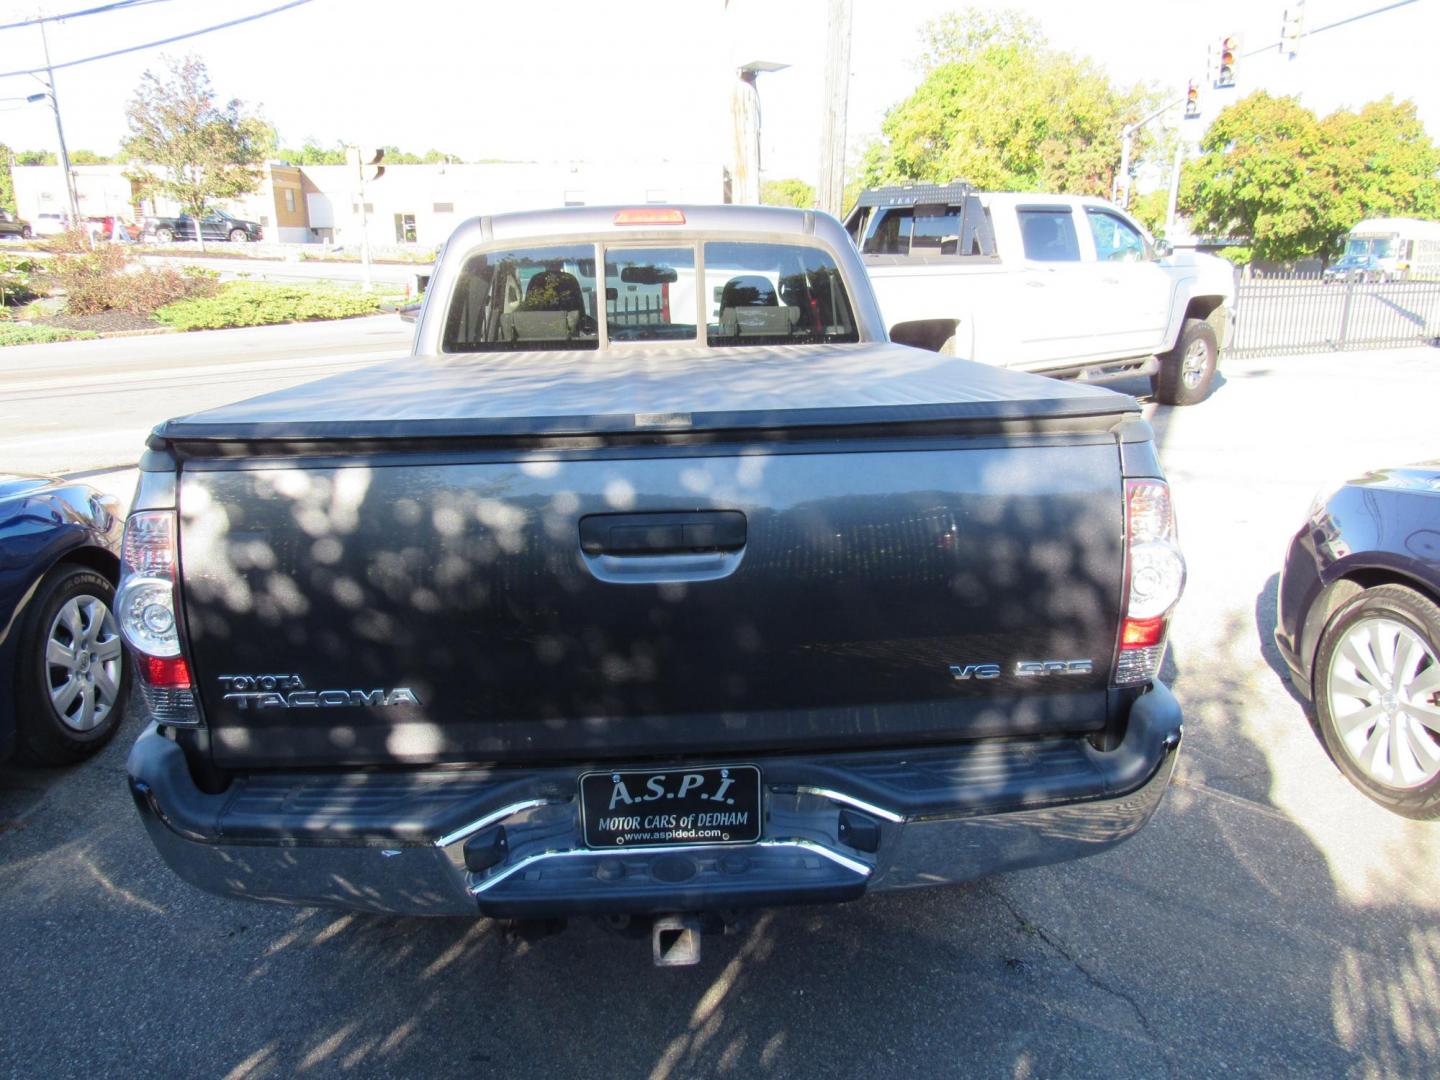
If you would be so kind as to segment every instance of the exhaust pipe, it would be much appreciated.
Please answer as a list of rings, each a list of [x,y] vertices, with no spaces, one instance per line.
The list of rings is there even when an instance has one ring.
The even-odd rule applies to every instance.
[[[657,918],[652,926],[652,952],[654,965],[658,967],[695,965],[699,963],[701,956],[701,928],[699,919],[693,915],[673,914]]]

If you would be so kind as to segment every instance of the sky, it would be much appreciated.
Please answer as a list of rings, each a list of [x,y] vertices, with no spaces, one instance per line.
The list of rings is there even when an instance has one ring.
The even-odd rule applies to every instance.
[[[388,144],[419,152],[433,147],[465,157],[525,160],[726,160],[730,149],[728,97],[734,67],[755,59],[790,65],[760,78],[763,171],[767,178],[817,176],[828,0],[675,0],[651,4],[562,0],[506,5],[483,0],[313,0],[301,7],[188,41],[59,71],[56,78],[69,147],[112,153],[125,133],[124,106],[144,71],[189,51],[206,60],[218,93],[256,105],[291,146],[313,137],[322,143]],[[1293,94],[1320,113],[1385,96],[1414,99],[1432,136],[1440,140],[1440,80],[1433,55],[1440,36],[1440,0],[1422,0],[1307,40],[1293,62],[1273,52],[1240,62],[1237,91],[1203,93],[1204,118],[1183,127],[1195,139],[1222,104],[1256,89]],[[1242,52],[1278,40],[1284,0],[1112,0],[1099,6],[1068,0],[1008,0],[1039,21],[1053,46],[1093,58],[1122,85],[1148,80],[1181,94],[1188,79],[1203,77],[1207,45],[1230,33],[1242,36]],[[854,0],[848,138],[852,156],[921,78],[912,61],[926,19],[964,5],[950,0]],[[168,36],[276,6],[283,0],[152,0],[134,8],[47,25],[51,58],[58,63]],[[55,149],[56,135],[51,111],[22,99],[40,88],[32,76],[0,77],[0,141],[18,149]],[[39,31],[30,26],[0,31],[0,72],[44,63]],[[1382,6],[1389,0],[1306,0],[1306,23],[1311,28]],[[43,3],[0,3],[0,23],[94,6],[100,0],[47,0]]]

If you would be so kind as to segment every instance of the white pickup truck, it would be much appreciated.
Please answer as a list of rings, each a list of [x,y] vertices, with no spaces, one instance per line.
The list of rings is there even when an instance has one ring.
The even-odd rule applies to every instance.
[[[1231,264],[1209,255],[1173,253],[1165,241],[1154,241],[1125,212],[1098,198],[1028,193],[980,193],[961,183],[878,188],[864,192],[845,222],[869,272],[892,340],[973,360],[1055,376],[1097,381],[1149,374],[1156,398],[1166,404],[1194,404],[1208,396],[1229,325],[1235,283]]]

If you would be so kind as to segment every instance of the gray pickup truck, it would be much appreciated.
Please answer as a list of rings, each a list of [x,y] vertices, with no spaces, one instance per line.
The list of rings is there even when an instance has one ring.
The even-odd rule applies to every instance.
[[[822,214],[764,207],[579,208],[478,218],[459,227],[440,256],[408,357],[162,424],[151,437],[126,535],[118,610],[152,722],[128,758],[129,784],[155,846],[182,878],[221,895],[396,913],[554,919],[581,913],[650,921],[661,961],[694,959],[701,915],[763,905],[851,900],[869,892],[955,882],[1102,851],[1138,831],[1162,799],[1181,736],[1181,710],[1157,676],[1185,569],[1150,429],[1129,396],[895,345],[887,339],[862,263],[839,222]]]

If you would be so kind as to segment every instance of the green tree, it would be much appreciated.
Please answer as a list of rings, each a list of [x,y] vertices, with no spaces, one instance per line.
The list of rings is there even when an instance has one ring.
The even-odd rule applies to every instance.
[[[762,181],[760,195],[761,203],[765,205],[809,209],[815,206],[815,191],[813,186],[800,179],[787,178]]]
[[[346,160],[344,144],[338,143],[332,148],[323,147],[314,139],[309,137],[299,149],[279,149],[277,156],[283,160],[296,165],[329,165],[344,164]]]
[[[1160,188],[1133,198],[1128,208],[1132,215],[1156,236],[1164,235],[1169,203],[1169,192],[1167,188]]]
[[[1249,242],[1234,254],[1284,262],[1317,254],[1328,257],[1338,252],[1349,229],[1366,216],[1397,215],[1434,216],[1440,209],[1440,151],[1425,133],[1412,104],[1385,99],[1366,105],[1357,113],[1340,110],[1321,120],[1292,97],[1275,97],[1259,90],[1222,111],[1201,139],[1202,157],[1187,164],[1182,177],[1181,208],[1191,214],[1197,231],[1244,238]]]
[[[257,191],[261,179],[258,168],[269,140],[269,127],[238,100],[218,101],[203,61],[193,55],[170,63],[167,77],[147,70],[125,111],[130,132],[123,144],[124,152],[135,166],[129,177],[146,193],[160,192],[174,200],[187,212],[199,218],[213,200],[230,199]]]
[[[58,164],[56,153],[49,151],[27,150],[16,152],[15,157],[15,163],[23,166],[46,165],[52,166]]]
[[[77,149],[70,154],[71,165],[91,165],[110,164],[114,162],[114,157],[104,155],[85,149]]]
[[[867,148],[863,170],[866,184],[963,179],[989,190],[1031,190],[1108,195],[1119,165],[1121,129],[1150,112],[1159,95],[1146,87],[1117,88],[1094,63],[1048,47],[1037,24],[1012,10],[993,13],[967,9],[927,24],[920,65],[927,74],[911,96],[890,110],[882,124],[882,138]],[[1145,132],[1137,140],[1137,162],[1150,148]]]

